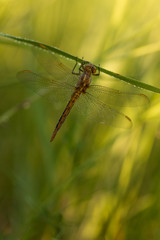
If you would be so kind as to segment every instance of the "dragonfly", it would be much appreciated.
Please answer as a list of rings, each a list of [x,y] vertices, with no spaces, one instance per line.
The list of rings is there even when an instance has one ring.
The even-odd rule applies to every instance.
[[[60,101],[64,99],[65,95],[69,98],[66,106],[54,130],[50,139],[50,143],[54,140],[58,132],[74,105],[77,103],[77,108],[79,105],[82,112],[87,108],[87,112],[91,112],[92,119],[94,119],[94,114],[96,114],[96,119],[98,116],[99,121],[107,124],[124,128],[131,128],[132,124],[132,120],[126,115],[111,106],[127,106],[128,103],[129,107],[132,99],[134,104],[139,106],[147,103],[149,98],[145,95],[140,93],[125,92],[114,89],[104,86],[92,84],[92,77],[100,77],[100,67],[97,67],[93,64],[88,61],[83,61],[79,67],[77,72],[76,69],[78,64],[77,60],[72,70],[57,59],[51,60],[50,65],[52,65],[49,70],[51,77],[47,77],[33,72],[29,70],[25,70],[18,72],[17,76],[19,80],[23,81],[36,92],[41,95],[45,95],[48,90],[53,98],[50,98],[51,102],[53,100],[58,102],[57,94],[61,95]]]

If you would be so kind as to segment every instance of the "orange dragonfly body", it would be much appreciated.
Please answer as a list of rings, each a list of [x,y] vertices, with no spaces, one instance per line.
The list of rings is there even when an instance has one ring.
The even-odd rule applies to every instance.
[[[60,88],[61,90],[65,90],[71,94],[70,99],[55,128],[51,137],[50,142],[53,141],[58,131],[61,127],[76,101],[82,98],[82,100],[85,99],[87,105],[93,105],[94,109],[98,109],[98,116],[101,120],[103,115],[103,122],[114,125],[116,118],[120,119],[119,120],[120,127],[125,128],[129,128],[132,126],[132,122],[130,118],[124,114],[114,109],[109,105],[116,105],[121,106],[126,105],[127,101],[134,98],[134,105],[142,105],[148,102],[148,98],[143,94],[132,93],[124,92],[106,87],[98,85],[91,85],[92,76],[99,76],[100,72],[99,68],[97,69],[94,65],[89,62],[85,61],[82,62],[77,73],[74,71],[77,65],[77,61],[72,71],[60,62],[54,60],[53,65],[53,74],[58,76],[53,76],[53,79],[49,79],[45,77],[43,77],[28,70],[21,71],[16,75],[19,79],[24,81],[37,91],[45,89],[54,89],[55,91]],[[62,80],[64,77],[67,81]],[[72,83],[69,81],[72,80]],[[107,101],[107,103],[104,102]]]
[[[79,73],[75,73],[74,70],[77,64],[77,62],[72,71],[72,74],[78,75],[80,76],[80,80],[77,84],[69,102],[66,107],[62,115],[59,120],[58,124],[57,124],[55,129],[51,137],[50,142],[52,142],[56,135],[58,131],[62,125],[69,113],[71,109],[76,101],[80,96],[82,93],[85,94],[87,89],[88,88],[89,88],[91,81],[91,75],[97,76],[100,74],[100,70],[97,74],[96,72],[96,68],[93,64],[85,62],[84,61],[81,65],[81,66],[79,69]],[[82,75],[81,73],[82,70]]]

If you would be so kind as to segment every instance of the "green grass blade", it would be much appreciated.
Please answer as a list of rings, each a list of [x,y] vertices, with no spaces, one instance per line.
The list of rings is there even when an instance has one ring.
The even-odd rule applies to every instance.
[[[26,44],[35,47],[51,52],[69,59],[74,60],[80,63],[84,62],[83,61],[83,60],[70,54],[63,51],[57,48],[35,41],[11,35],[0,32],[0,36],[13,40],[19,43]],[[158,93],[160,93],[160,88],[141,82],[133,78],[127,77],[111,71],[105,69],[100,67],[100,71],[115,78],[119,79],[127,83],[140,88],[153,92]],[[98,67],[97,65],[96,67]]]
[[[119,79],[127,83],[137,87],[140,88],[153,92],[158,93],[160,93],[160,88],[158,88],[154,86],[147,84],[143,82],[141,82],[133,78],[127,77],[111,71],[107,70],[103,68],[100,68],[100,71],[115,78]]]

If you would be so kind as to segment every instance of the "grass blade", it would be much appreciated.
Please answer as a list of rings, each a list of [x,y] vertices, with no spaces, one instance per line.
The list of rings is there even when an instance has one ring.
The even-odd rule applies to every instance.
[[[27,39],[20,37],[18,37],[0,32],[0,36],[4,37],[8,39],[16,41],[16,42],[35,47],[48,51],[53,53],[78,62],[82,64],[83,60],[70,54],[63,51],[59,49],[52,46],[47,45],[36,41]],[[100,67],[100,71],[108,75],[123,81],[127,83],[137,87],[143,89],[156,93],[160,93],[160,88],[141,82],[133,78],[127,77],[114,72],[108,70]],[[97,65],[96,67],[98,67]]]

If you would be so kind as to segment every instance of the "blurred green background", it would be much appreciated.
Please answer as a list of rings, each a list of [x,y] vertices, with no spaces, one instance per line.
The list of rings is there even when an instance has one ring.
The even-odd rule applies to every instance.
[[[26,88],[16,77],[17,72],[24,69],[40,72],[40,68],[37,69],[35,57],[31,48],[8,41],[1,37],[0,42],[0,172],[0,239],[13,240],[18,239],[31,240],[56,240],[60,239],[69,240],[133,240],[160,239],[160,106],[158,94],[145,93],[150,99],[150,104],[144,107],[126,108],[121,110],[133,119],[134,127],[130,130],[126,130],[104,126],[86,121],[73,111],[69,116],[53,142],[49,142],[51,134],[61,113]],[[57,47],[76,56],[100,65],[105,68],[123,75],[133,77],[152,85],[160,87],[160,59],[159,55],[160,47],[160,0],[112,0],[83,0],[79,1],[67,0],[29,0],[18,1],[8,0],[0,0],[0,31],[6,33],[31,39]],[[128,88],[125,84],[108,76],[101,75],[107,86],[124,89]],[[74,62],[69,63],[72,67]]]

